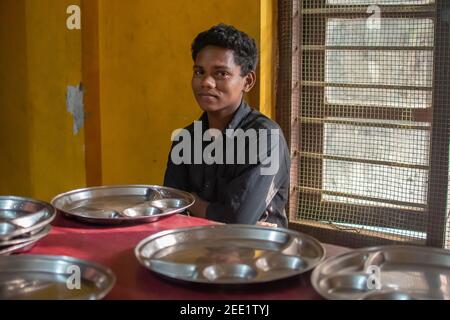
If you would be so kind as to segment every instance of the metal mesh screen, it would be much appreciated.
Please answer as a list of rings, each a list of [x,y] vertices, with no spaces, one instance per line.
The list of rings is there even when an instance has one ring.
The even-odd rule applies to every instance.
[[[280,28],[284,24],[292,26],[290,44],[280,44],[280,64],[288,63],[292,70],[280,74],[279,83],[288,82],[291,88],[289,122],[281,118],[284,128],[288,127],[293,161],[291,184],[290,218],[292,225],[314,235],[322,240],[356,247],[392,243],[405,243],[438,246],[442,247],[449,238],[447,201],[448,169],[449,67],[450,62],[448,22],[450,18],[448,1],[422,0],[301,0],[295,1],[280,1]],[[291,51],[290,61],[282,59],[282,55]],[[280,42],[287,39],[281,33]],[[288,15],[281,10],[292,10]]]

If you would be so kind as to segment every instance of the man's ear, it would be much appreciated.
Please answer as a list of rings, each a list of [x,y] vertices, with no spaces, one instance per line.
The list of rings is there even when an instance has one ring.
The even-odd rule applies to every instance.
[[[245,82],[244,89],[243,91],[247,93],[248,92],[252,89],[256,82],[256,75],[254,71],[250,71],[245,77]]]

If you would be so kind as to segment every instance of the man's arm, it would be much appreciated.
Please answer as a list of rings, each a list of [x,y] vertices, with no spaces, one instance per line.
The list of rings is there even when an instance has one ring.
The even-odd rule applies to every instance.
[[[206,209],[206,218],[217,221],[228,223],[255,224],[260,218],[279,189],[279,182],[277,176],[261,176],[259,173],[259,166],[255,166],[243,175],[230,182],[225,191],[220,202],[213,202],[208,205]]]
[[[202,218],[206,218],[206,214],[207,208],[210,203],[204,200],[195,193],[192,193],[195,199],[195,201],[194,203],[188,210],[192,215],[198,217]]]
[[[188,191],[188,169],[185,164],[182,163],[178,165],[174,164],[171,157],[172,150],[176,142],[174,142],[169,153],[164,179],[164,186],[182,190]]]
[[[240,174],[226,185],[221,192],[220,201],[207,204],[205,217],[209,219],[229,223],[255,224],[260,218],[282,185],[289,177],[289,172],[290,160],[287,145],[281,134],[274,143],[269,144],[268,152],[261,154],[258,163],[254,165],[239,165]],[[268,168],[275,163],[267,163],[270,161],[278,161],[277,169],[273,172]]]

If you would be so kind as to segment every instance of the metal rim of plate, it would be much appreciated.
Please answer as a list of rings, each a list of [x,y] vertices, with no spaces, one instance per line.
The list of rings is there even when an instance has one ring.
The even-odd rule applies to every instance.
[[[31,235],[24,235],[18,238],[14,238],[9,240],[4,241],[0,241],[0,249],[1,251],[2,247],[10,246],[28,242],[38,241],[50,233],[51,229],[51,225],[46,225],[41,229],[37,232]]]
[[[23,203],[31,203],[35,205],[41,206],[41,209],[33,212],[27,212],[30,214],[36,214],[40,212],[44,212],[46,218],[42,219],[39,219],[38,222],[29,227],[22,227],[15,225],[15,229],[11,232],[6,234],[0,235],[0,240],[7,240],[26,234],[30,233],[36,230],[41,229],[48,225],[53,221],[56,216],[56,209],[50,204],[46,202],[30,198],[14,196],[0,196],[0,203],[5,201],[9,201]],[[10,210],[12,211],[20,209],[14,206],[11,208],[6,208],[0,207],[0,209],[5,210]],[[11,223],[7,220],[1,220],[0,222],[5,223]]]
[[[331,300],[361,300],[365,299],[380,300],[406,300],[425,299],[422,297],[418,297],[411,288],[406,288],[402,289],[399,284],[390,284],[376,288],[374,282],[369,290],[368,283],[375,274],[373,266],[378,267],[382,262],[386,262],[386,256],[393,255],[397,254],[405,260],[400,262],[403,266],[410,265],[408,271],[410,274],[412,266],[430,266],[430,270],[434,270],[439,266],[448,270],[447,280],[450,275],[450,251],[445,249],[408,245],[388,245],[384,246],[380,246],[357,249],[332,257],[326,259],[315,268],[311,275],[311,282],[315,290],[324,298]],[[337,285],[331,289],[344,289],[336,292],[329,290],[330,286],[326,285],[330,282],[340,284],[341,288]],[[394,278],[396,279],[407,272],[406,271],[398,270],[399,274]],[[448,290],[446,299],[450,299],[450,288],[447,283]],[[416,260],[415,263],[408,263],[408,259]],[[415,276],[415,280],[407,283],[414,283],[419,280]],[[380,285],[383,283],[383,278],[379,277]],[[395,270],[390,266],[389,271]],[[384,271],[380,268],[380,275]],[[439,278],[441,275],[434,275]]]
[[[51,203],[57,210],[65,215],[78,220],[91,223],[102,224],[117,224],[129,222],[152,222],[160,219],[183,211],[190,207],[194,203],[195,199],[190,193],[180,190],[172,188],[155,185],[113,185],[109,186],[101,186],[78,189],[66,192],[55,196],[51,201]],[[164,211],[159,214],[145,216],[125,217],[117,217],[113,218],[107,217],[94,217],[77,213],[74,209],[65,208],[71,204],[70,197],[78,196],[86,193],[97,192],[104,196],[108,196],[108,190],[129,189],[157,190],[161,192],[171,193],[187,201],[187,205],[169,210]],[[145,196],[145,194],[139,193],[135,196]],[[126,193],[122,195],[134,195]],[[90,198],[88,197],[82,199],[85,200]]]
[[[34,247],[38,240],[31,240],[33,241],[22,242],[24,243],[17,244],[3,248],[0,249],[0,256],[6,256],[11,255],[17,253],[22,253],[30,250]]]
[[[308,235],[292,230],[281,228],[251,225],[233,224],[226,225],[214,225],[167,230],[152,235],[142,240],[135,248],[135,255],[140,264],[151,271],[168,278],[185,282],[226,285],[264,283],[288,278],[308,272],[325,259],[326,251],[322,244],[316,239]],[[217,233],[221,231],[225,233],[229,231],[231,235],[246,231],[250,234],[260,232],[272,237],[262,239],[247,237],[238,238],[230,237],[234,243],[247,240],[256,241],[261,240],[266,242],[270,246],[276,246],[280,245],[274,239],[285,237],[289,239],[288,250],[294,250],[297,254],[290,254],[275,250],[266,254],[267,256],[274,255],[279,255],[283,257],[282,262],[294,259],[300,259],[306,263],[299,269],[291,269],[289,273],[275,272],[266,277],[257,277],[264,272],[258,265],[258,261],[266,257],[256,257],[255,263],[250,265],[238,263],[224,265],[231,272],[246,272],[252,276],[239,279],[230,279],[210,278],[212,268],[216,268],[214,264],[210,265],[206,264],[199,267],[198,265],[164,261],[161,257],[154,258],[161,250],[173,247],[177,245],[176,239],[178,235],[181,245],[186,246],[188,237],[194,234],[200,237],[191,240],[196,241],[216,241],[221,238]],[[301,256],[298,251],[302,245],[306,249],[314,250],[316,254],[312,257]],[[189,274],[180,270],[186,266],[196,270],[186,270]],[[163,246],[164,238],[169,239],[169,245]],[[151,248],[160,244],[162,248]],[[211,235],[209,240],[207,234]]]
[[[13,273],[23,273],[25,278],[35,273],[42,275],[58,277],[67,277],[64,286],[70,281],[70,277],[75,274],[75,266],[79,268],[81,279],[94,283],[96,290],[89,291],[82,295],[73,295],[81,290],[67,288],[69,298],[54,296],[42,298],[42,299],[95,300],[102,299],[109,293],[116,283],[116,277],[113,271],[109,268],[103,265],[90,261],[67,256],[37,255],[26,254],[28,255],[21,255],[4,257],[0,257],[0,276],[4,273],[8,274],[0,279],[3,281],[9,275]],[[6,294],[6,299],[37,299],[32,297],[28,298],[20,295],[20,289],[18,294]],[[5,289],[9,284],[0,282],[0,287],[4,287],[0,291],[0,299],[5,299]],[[29,290],[38,285],[37,280],[33,279],[30,284]],[[14,286],[14,279],[12,279],[12,286]],[[24,287],[26,283],[19,284]],[[80,289],[83,289],[83,281]]]

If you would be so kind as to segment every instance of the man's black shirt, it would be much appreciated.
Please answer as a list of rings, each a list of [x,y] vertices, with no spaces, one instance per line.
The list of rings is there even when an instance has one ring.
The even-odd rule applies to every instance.
[[[201,163],[194,163],[194,123],[185,128],[191,136],[191,159],[189,163],[174,164],[170,153],[164,180],[165,186],[195,193],[203,199],[209,202],[206,212],[206,218],[217,221],[227,223],[256,224],[257,220],[276,224],[280,227],[287,227],[287,219],[285,209],[288,196],[290,159],[288,147],[280,127],[274,122],[259,112],[251,108],[243,101],[237,110],[232,120],[222,134],[223,144],[223,163],[206,164],[202,157]],[[256,162],[250,160],[254,149],[250,148],[250,139],[245,140],[245,163],[238,163],[237,158],[240,154],[234,150],[232,163],[227,162],[225,143],[227,137],[225,133],[228,129],[241,129],[245,132],[252,128],[258,134],[260,129],[267,133],[267,149],[264,153],[258,148],[258,158]],[[263,173],[262,168],[268,168],[269,160],[278,161],[279,166],[275,173]],[[207,114],[203,113],[199,120],[201,121],[202,135],[209,128]],[[202,152],[210,142],[201,142]],[[172,144],[171,153],[175,145],[182,142],[181,138]],[[260,140],[262,135],[258,135],[256,139]]]

